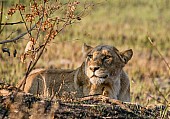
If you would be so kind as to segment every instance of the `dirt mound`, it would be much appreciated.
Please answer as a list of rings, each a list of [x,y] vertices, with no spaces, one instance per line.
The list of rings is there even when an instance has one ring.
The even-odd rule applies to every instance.
[[[62,118],[62,119],[67,118],[121,118],[170,118],[170,111],[167,111],[167,110],[166,106],[162,105],[151,106],[145,107],[138,104],[126,103],[116,100],[101,96],[92,96],[86,97],[79,99],[64,99],[66,98],[52,100],[41,98],[19,91],[16,96],[15,96],[17,88],[16,88],[12,86],[1,83],[0,84],[0,118],[25,119],[31,118],[32,119],[37,119],[37,118],[41,119]]]

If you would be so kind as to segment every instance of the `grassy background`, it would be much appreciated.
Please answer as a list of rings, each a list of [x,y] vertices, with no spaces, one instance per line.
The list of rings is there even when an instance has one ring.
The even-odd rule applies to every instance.
[[[158,53],[152,46],[148,41],[147,36],[150,36],[151,38],[156,44],[158,48],[163,55],[166,60],[170,63],[170,33],[169,35],[170,27],[170,4],[169,0],[99,0],[101,1],[89,0],[91,1],[86,0],[86,2],[91,2],[100,3],[95,5],[91,12],[78,23],[74,24],[68,28],[58,35],[55,39],[48,47],[39,61],[36,67],[48,67],[52,65],[59,68],[74,68],[79,67],[83,60],[81,52],[81,48],[84,42],[90,45],[95,46],[101,44],[106,44],[115,46],[121,51],[132,48],[134,52],[134,55],[131,61],[126,65],[124,69],[128,73],[131,80],[131,92],[132,102],[137,102],[144,105],[151,104],[155,104],[161,101],[165,103],[164,97],[168,100],[170,100],[170,74],[166,65],[161,58]],[[21,63],[20,59],[20,55],[24,52],[25,45],[28,40],[27,35],[23,40],[19,40],[17,44],[13,43],[4,45],[0,45],[0,47],[8,47],[12,53],[15,48],[18,53],[16,59],[12,56],[9,57],[6,53],[3,53],[0,49],[0,80],[4,80],[10,83],[15,85],[17,81],[22,78],[26,70],[26,64]],[[1,35],[0,40],[4,40],[12,31],[17,31],[10,37],[12,38],[16,36],[26,30],[23,24],[19,25],[15,25],[6,27]],[[8,8],[10,8],[15,2],[6,1],[5,4],[4,13],[7,13]],[[9,18],[8,22],[13,21],[19,21],[22,19],[17,14]],[[6,21],[5,14],[2,21],[4,22]],[[162,92],[161,94],[156,87]],[[24,2],[20,0],[22,4]],[[80,1],[83,3],[84,0]]]

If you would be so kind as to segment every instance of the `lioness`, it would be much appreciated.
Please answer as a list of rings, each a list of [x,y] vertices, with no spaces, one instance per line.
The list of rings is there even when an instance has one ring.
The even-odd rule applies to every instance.
[[[57,94],[62,95],[64,91],[65,92],[75,92],[76,96],[76,97],[80,97],[99,94],[123,101],[128,102],[130,101],[130,84],[129,79],[127,75],[123,70],[123,68],[125,65],[131,58],[133,54],[132,50],[127,50],[123,52],[119,52],[115,47],[107,45],[101,45],[94,47],[94,48],[85,44],[84,45],[83,50],[85,59],[81,66],[74,70],[49,69],[37,69],[32,71],[28,77],[23,91],[31,93],[46,96],[50,96],[57,93]]]

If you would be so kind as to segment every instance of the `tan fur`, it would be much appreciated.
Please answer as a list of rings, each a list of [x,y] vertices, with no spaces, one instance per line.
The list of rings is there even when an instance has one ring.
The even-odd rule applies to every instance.
[[[123,70],[123,68],[125,65],[131,58],[133,54],[132,50],[128,50],[123,52],[119,52],[115,47],[106,45],[101,45],[94,48],[85,44],[83,49],[84,53],[85,60],[80,67],[74,70],[51,69],[37,69],[32,72],[28,77],[26,81],[26,84],[23,91],[44,96],[50,96],[57,93],[59,95],[63,95],[64,91],[70,93],[74,92],[76,97],[81,97],[91,95],[101,94],[107,96],[111,98],[117,99],[128,102],[130,101],[130,86],[129,79],[127,75]]]

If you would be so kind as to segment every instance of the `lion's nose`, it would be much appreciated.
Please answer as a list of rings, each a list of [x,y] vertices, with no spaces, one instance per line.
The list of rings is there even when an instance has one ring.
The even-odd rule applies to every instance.
[[[94,72],[100,68],[99,66],[91,66],[90,69],[91,70]]]

